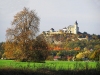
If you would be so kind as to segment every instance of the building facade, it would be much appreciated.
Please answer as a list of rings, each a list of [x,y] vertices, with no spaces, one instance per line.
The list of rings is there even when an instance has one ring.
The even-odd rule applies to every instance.
[[[63,28],[63,32],[67,33],[71,33],[76,34],[79,32],[79,29],[77,21],[73,24],[75,25],[70,25],[67,27]]]
[[[69,26],[62,29],[58,31],[55,31],[54,28],[52,28],[48,31],[43,31],[43,34],[47,35],[58,34],[62,34],[62,32],[67,33],[69,33],[78,34],[79,30],[78,24],[77,21],[73,24],[75,25],[69,25]]]

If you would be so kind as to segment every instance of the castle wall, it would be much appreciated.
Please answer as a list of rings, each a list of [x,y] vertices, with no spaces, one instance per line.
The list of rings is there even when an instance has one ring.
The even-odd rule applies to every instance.
[[[70,33],[77,34],[79,31],[79,29],[77,21],[73,24],[75,25],[69,25],[66,29],[66,27],[61,30],[65,33]],[[51,27],[50,31],[44,33],[51,35],[54,34],[62,34],[62,32],[58,31],[54,31],[53,27],[52,29]]]

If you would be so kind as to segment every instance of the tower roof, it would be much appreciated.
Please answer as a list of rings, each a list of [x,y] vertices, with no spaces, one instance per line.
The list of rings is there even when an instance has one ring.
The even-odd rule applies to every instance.
[[[78,25],[77,20],[75,22],[76,25]]]

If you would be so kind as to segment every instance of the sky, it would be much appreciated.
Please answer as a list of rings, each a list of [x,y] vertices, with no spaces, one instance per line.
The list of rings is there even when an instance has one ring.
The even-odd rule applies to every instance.
[[[40,19],[40,24],[39,28],[40,30],[40,34],[43,31],[47,31],[51,29],[52,28],[54,28],[56,32],[57,31],[60,29],[61,29],[70,25],[73,25],[77,19],[80,33],[81,32],[86,32],[90,34],[95,34],[100,35],[100,0],[0,0],[0,27],[1,25],[0,30],[0,42],[2,42],[6,41],[6,32],[7,28],[10,28],[11,26],[11,22],[12,22],[14,18],[13,17],[25,7],[29,8],[29,10],[35,10],[35,11],[39,17]]]

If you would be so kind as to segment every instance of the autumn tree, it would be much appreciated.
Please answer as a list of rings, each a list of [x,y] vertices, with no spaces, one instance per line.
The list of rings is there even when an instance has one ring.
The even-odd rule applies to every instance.
[[[100,61],[100,50],[96,50],[90,55],[90,59],[97,61]]]
[[[4,52],[4,50],[2,46],[4,42],[0,42],[0,57],[1,59]]]
[[[42,35],[38,35],[40,36],[37,36],[34,42],[32,47],[33,51],[31,52],[31,56],[30,56],[32,60],[34,60],[36,62],[42,62],[40,61],[44,62],[48,56],[49,52],[48,49],[48,47],[49,49],[48,44],[44,38],[44,36]]]
[[[23,10],[18,13],[14,16],[14,20],[12,22],[11,28],[8,28],[6,32],[6,41],[4,45],[5,51],[5,55],[7,56],[6,58],[12,57],[19,60],[28,60],[30,55],[30,53],[34,40],[35,39],[37,34],[39,31],[39,20],[40,22],[39,18],[35,12],[36,11],[31,11],[27,8],[24,8]]]
[[[84,53],[81,52],[76,55],[76,59],[81,60],[82,60],[83,56],[84,58]]]

